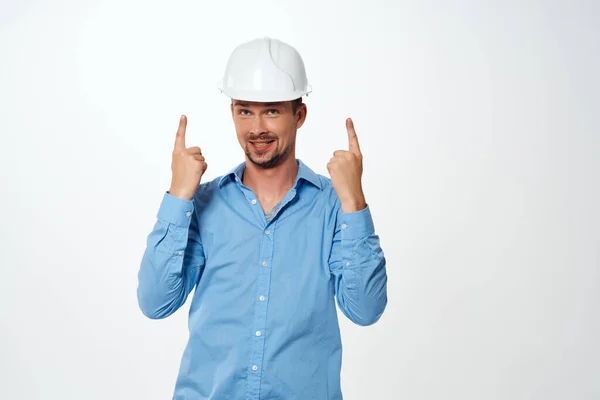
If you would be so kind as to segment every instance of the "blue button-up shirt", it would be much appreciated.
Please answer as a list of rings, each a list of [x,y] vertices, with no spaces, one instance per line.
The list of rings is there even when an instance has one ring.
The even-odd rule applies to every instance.
[[[386,263],[368,206],[361,211],[345,213],[329,178],[316,174],[298,159],[299,168],[294,187],[286,194],[273,218],[268,222],[255,194],[242,183],[244,162],[225,175],[200,185],[192,200],[179,199],[165,192],[153,230],[149,233],[138,276],[138,299],[140,308],[147,317],[155,319],[168,317],[182,306],[193,290],[193,296],[189,312],[189,340],[182,357],[173,399],[180,400],[265,399],[342,400],[340,380],[342,349],[335,299],[342,313],[354,323],[365,326],[378,322],[387,304],[387,286]]]

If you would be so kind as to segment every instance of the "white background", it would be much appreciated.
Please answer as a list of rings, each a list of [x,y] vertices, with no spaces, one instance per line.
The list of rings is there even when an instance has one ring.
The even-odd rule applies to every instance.
[[[136,302],[137,270],[162,197],[170,182],[170,156],[180,113],[188,116],[187,146],[201,146],[209,164],[206,181],[222,174],[244,159],[229,115],[229,101],[215,89],[234,46],[255,37],[270,36],[291,43],[303,55],[313,92],[307,99],[309,119],[299,132],[297,156],[322,175],[334,150],[348,146],[344,118],[353,116],[364,156],[364,187],[388,262],[389,306],[379,323],[363,329],[342,318],[344,353],[342,387],[346,400],[532,399],[600,400],[600,212],[600,116],[600,3],[593,1],[374,1],[227,1],[222,3],[193,1],[0,1],[0,199],[0,399],[170,399],[186,338],[189,302],[170,318],[156,322],[143,317]]]

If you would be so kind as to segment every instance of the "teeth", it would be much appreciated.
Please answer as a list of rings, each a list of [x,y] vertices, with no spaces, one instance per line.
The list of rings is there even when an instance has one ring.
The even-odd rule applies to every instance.
[[[264,147],[268,145],[269,143],[270,145],[270,142],[266,143],[268,142],[256,143],[257,142],[253,143],[256,147]]]

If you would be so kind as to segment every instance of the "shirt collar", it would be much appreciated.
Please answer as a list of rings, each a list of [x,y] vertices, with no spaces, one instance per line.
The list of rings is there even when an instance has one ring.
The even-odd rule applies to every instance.
[[[219,187],[222,187],[225,182],[229,179],[233,179],[237,178],[240,182],[242,178],[242,174],[245,168],[245,162],[242,162],[229,171],[229,172],[221,177],[219,181]]]
[[[317,188],[322,189],[322,185],[319,176],[313,171],[305,164],[299,159],[297,159],[298,167],[298,173],[296,179],[296,187],[300,180],[304,180],[316,186]],[[240,183],[242,180],[242,176],[247,162],[242,162],[229,171],[228,173],[222,176],[219,180],[219,187],[222,187],[229,179],[233,179],[237,178]]]

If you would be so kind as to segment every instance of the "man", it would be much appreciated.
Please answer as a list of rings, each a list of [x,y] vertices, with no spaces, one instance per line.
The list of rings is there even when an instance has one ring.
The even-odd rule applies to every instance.
[[[336,151],[327,166],[331,179],[317,174],[295,156],[296,133],[306,120],[307,108],[301,98],[310,92],[302,59],[294,48],[278,40],[266,38],[247,42],[237,47],[230,57],[220,89],[231,98],[231,110],[238,140],[245,153],[245,160],[230,172],[211,181],[200,182],[208,165],[199,147],[185,147],[186,117],[181,116],[172,155],[172,182],[161,203],[153,231],[149,234],[139,273],[138,300],[144,314],[152,319],[166,318],[180,308],[195,287],[189,313],[189,340],[183,355],[173,397],[178,400],[219,399],[342,399],[340,380],[342,349],[335,302],[336,297],[341,312],[356,324],[366,326],[379,320],[387,304],[386,262],[361,185],[362,155],[352,120],[347,119],[348,149]]]

